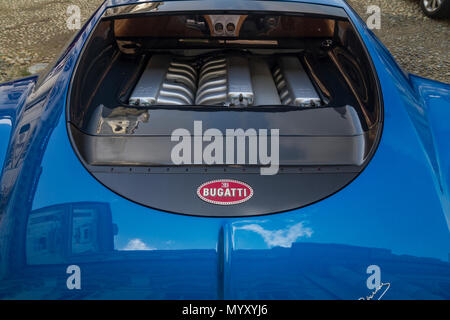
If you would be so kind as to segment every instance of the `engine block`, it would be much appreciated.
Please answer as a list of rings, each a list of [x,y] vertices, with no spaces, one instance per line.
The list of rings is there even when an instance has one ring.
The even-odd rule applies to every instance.
[[[297,56],[282,56],[273,60],[257,57],[234,54],[212,56],[202,59],[182,59],[168,55],[152,55],[129,100],[129,105],[140,106],[165,105],[193,105],[237,107],[258,106],[270,106],[279,105],[303,107],[310,106],[320,106],[321,100]]]

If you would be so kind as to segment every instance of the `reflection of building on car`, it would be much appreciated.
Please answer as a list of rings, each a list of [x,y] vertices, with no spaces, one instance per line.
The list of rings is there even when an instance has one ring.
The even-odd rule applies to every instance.
[[[97,253],[112,251],[114,248],[114,236],[117,232],[117,228],[112,222],[111,212],[108,204],[98,203],[69,203],[48,207],[33,211],[29,217],[27,226],[26,247],[26,253],[27,263],[31,265],[38,264],[61,263],[69,262],[78,255],[99,254]]]
[[[421,7],[424,13],[428,16],[432,18],[446,18],[450,17],[450,0],[420,0],[421,2]]]

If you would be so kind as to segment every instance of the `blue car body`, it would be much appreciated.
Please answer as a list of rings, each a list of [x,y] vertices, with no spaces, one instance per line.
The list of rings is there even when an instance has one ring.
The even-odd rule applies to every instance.
[[[309,0],[308,3],[344,8],[358,31],[374,64],[379,79],[384,105],[384,128],[378,148],[365,170],[348,186],[324,200],[302,208],[272,215],[235,218],[199,217],[174,214],[152,209],[127,200],[100,184],[81,164],[71,145],[66,126],[66,103],[71,77],[84,44],[99,19],[107,8],[141,1],[110,0],[105,2],[79,32],[48,73],[40,77],[33,76],[0,85],[0,287],[0,298],[7,299],[357,299],[371,295],[373,290],[367,288],[368,266],[377,265],[381,271],[381,283],[391,285],[382,299],[450,299],[450,106],[450,85],[422,78],[403,72],[388,51],[344,0]],[[69,263],[62,257],[32,255],[36,248],[27,243],[24,227],[32,214],[37,218],[42,210],[63,212],[61,220],[51,222],[66,226],[68,233],[54,235],[54,245],[65,247],[72,242],[70,216],[91,210],[97,212],[106,231],[115,234],[113,243],[108,243],[106,233],[104,246],[115,249],[113,255],[82,255]],[[69,290],[66,285],[68,265],[77,264],[82,270],[82,290]]]

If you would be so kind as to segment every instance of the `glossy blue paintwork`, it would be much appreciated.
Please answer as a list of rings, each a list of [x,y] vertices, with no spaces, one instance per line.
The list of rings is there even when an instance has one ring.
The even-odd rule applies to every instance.
[[[37,79],[37,76],[33,76],[22,79],[1,84],[0,85],[0,174],[1,174],[5,158],[10,142],[10,136],[13,125],[16,121],[18,111],[24,103],[30,91],[34,85]]]
[[[0,126],[10,126],[11,139],[2,137],[0,151],[9,140],[4,169],[0,181],[0,298],[97,299],[326,299],[356,299],[371,294],[366,285],[368,265],[380,265],[382,282],[389,282],[392,286],[383,299],[450,299],[449,169],[450,149],[448,120],[450,116],[449,85],[405,74],[382,45],[343,1],[333,0],[308,2],[343,6],[354,23],[366,45],[378,73],[384,100],[385,123],[382,138],[378,149],[365,171],[345,189],[326,199],[308,207],[280,214],[248,218],[204,218],[170,214],[150,209],[131,202],[105,188],[91,176],[81,164],[70,145],[66,129],[65,106],[69,82],[78,56],[90,32],[106,7],[102,6],[73,41],[54,67],[20,104],[11,86],[21,86],[24,80],[0,86]],[[73,263],[82,268],[82,290],[68,290],[66,268]],[[98,226],[98,243],[83,243],[83,223],[86,213],[90,213],[89,224]],[[110,0],[108,6],[134,2]],[[42,242],[41,238],[54,239],[50,244]],[[111,244],[115,249],[104,249]]]

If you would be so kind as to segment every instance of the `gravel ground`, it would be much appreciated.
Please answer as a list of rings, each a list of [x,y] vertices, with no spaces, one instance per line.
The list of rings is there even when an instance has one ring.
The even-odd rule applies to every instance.
[[[358,13],[365,21],[369,15],[367,13],[367,6],[372,5],[378,5],[381,9],[381,30],[373,30],[393,55],[402,68],[407,71],[421,76],[448,83],[450,82],[450,20],[433,20],[423,15],[419,4],[419,0],[346,0]]]
[[[40,63],[49,63],[56,58],[65,44],[72,36],[74,32],[67,28],[66,21],[69,16],[66,11],[69,5],[78,5],[81,10],[82,22],[86,21],[103,0],[61,0],[57,1],[45,0],[0,0],[0,83],[30,74],[30,67]],[[381,9],[381,30],[374,30],[377,35],[388,48],[402,67],[409,72],[444,82],[450,83],[450,20],[434,21],[424,16],[421,11],[417,0],[347,0],[365,21],[369,15],[366,13],[368,5],[378,5]]]
[[[70,15],[66,9],[71,5],[78,5],[81,11],[81,19],[83,24],[103,1],[99,0],[60,0],[56,1],[46,0],[0,0],[0,82],[6,81],[29,75],[29,67],[41,63],[51,63],[59,54],[66,44],[72,37],[75,31],[68,29],[66,22]]]

